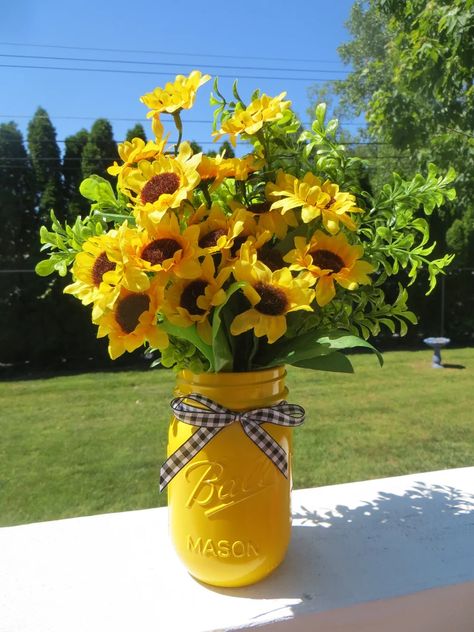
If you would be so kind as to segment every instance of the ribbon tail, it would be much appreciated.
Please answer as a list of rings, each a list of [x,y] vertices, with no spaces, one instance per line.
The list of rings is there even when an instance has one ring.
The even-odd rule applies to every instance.
[[[164,490],[169,483],[190,460],[218,433],[223,428],[215,428],[201,427],[169,457],[161,467],[160,472],[160,493]]]
[[[247,421],[246,423],[241,424],[246,434],[253,442],[274,464],[285,477],[288,478],[288,457],[285,451],[271,435],[258,424]]]

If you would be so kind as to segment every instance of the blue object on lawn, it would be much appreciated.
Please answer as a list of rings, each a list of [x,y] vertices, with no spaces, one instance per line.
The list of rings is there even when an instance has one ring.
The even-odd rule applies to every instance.
[[[441,349],[450,343],[450,339],[443,337],[430,337],[425,339],[422,341],[433,349],[432,368],[444,368],[441,361]]]

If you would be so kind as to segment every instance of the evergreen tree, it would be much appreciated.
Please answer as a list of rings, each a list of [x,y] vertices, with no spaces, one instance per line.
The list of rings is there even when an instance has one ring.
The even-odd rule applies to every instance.
[[[27,322],[38,293],[38,278],[30,272],[36,262],[39,252],[38,219],[35,207],[36,190],[33,169],[24,145],[23,137],[16,124],[11,122],[0,125],[0,221],[2,228],[0,235],[0,306],[0,362],[16,362],[19,358],[27,359],[22,350],[26,350],[25,338],[30,335],[31,323]],[[16,273],[12,270],[26,270],[22,273]],[[41,338],[42,332],[36,332]]]
[[[190,141],[190,146],[194,154],[200,153],[203,152],[201,145],[200,145],[195,141]]]
[[[23,136],[15,123],[0,124],[0,219],[2,230],[0,237],[0,267],[5,268],[19,268],[30,257],[37,240],[37,219],[35,211],[35,186],[33,170],[23,142]]]
[[[138,123],[136,125],[127,131],[126,137],[126,141],[130,141],[134,138],[140,138],[146,142],[147,140],[146,134],[142,124]]]
[[[113,184],[116,179],[107,173],[107,168],[113,164],[113,162],[119,159],[118,155],[116,142],[114,141],[112,127],[110,123],[107,119],[97,119],[93,125],[87,142],[83,150],[81,164],[83,177],[85,178],[93,174],[98,175],[107,179]]]
[[[79,193],[79,186],[84,176],[82,172],[81,164],[83,152],[89,137],[87,130],[83,129],[74,135],[68,136],[65,140],[65,150],[62,168],[67,215],[71,219],[83,212],[86,213],[89,208],[89,204],[85,198]]]
[[[227,158],[235,158],[235,153],[233,148],[230,142],[229,141],[225,141],[220,145],[219,150],[219,154],[220,154],[224,153],[224,157]]]
[[[39,216],[42,221],[49,218],[50,209],[54,209],[58,217],[62,218],[64,214],[64,201],[62,185],[60,151],[56,139],[56,131],[47,113],[43,108],[39,107],[28,126],[28,146],[37,186]]]

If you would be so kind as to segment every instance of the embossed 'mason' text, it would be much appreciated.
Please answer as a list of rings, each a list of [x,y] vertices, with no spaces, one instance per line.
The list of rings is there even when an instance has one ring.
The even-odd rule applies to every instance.
[[[191,535],[187,535],[187,547],[189,551],[202,556],[208,556],[222,558],[228,558],[232,557],[237,558],[248,558],[257,557],[258,553],[254,545],[249,541],[244,541],[238,540],[232,541],[224,539],[218,540],[213,540],[209,538],[204,540],[200,537],[193,539]]]
[[[241,478],[227,478],[223,465],[217,462],[205,460],[192,463],[187,467],[185,475],[188,482],[193,484],[192,490],[185,506],[189,508],[196,504],[204,508],[205,515],[210,516],[244,501],[260,493],[265,489],[275,484],[276,468],[269,459],[265,458],[249,472]]]

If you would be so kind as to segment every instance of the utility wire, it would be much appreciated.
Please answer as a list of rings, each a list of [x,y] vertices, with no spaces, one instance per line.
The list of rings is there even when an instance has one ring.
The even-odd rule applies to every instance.
[[[128,70],[93,68],[61,67],[50,66],[10,64],[0,64],[0,67],[7,68],[26,69],[49,70],[71,71],[119,74],[146,75],[152,75],[169,76],[168,72],[152,71]],[[314,82],[322,81],[331,82],[339,81],[339,79],[332,79],[312,77],[281,77],[241,75],[239,79],[264,80],[293,81]],[[220,78],[231,79],[235,79],[235,75],[220,75]]]
[[[162,66],[180,66],[179,62],[156,62],[137,60],[133,61],[112,59],[101,59],[74,57],[67,57],[34,55],[16,54],[0,53],[0,57],[6,57],[18,59],[52,60],[55,61],[75,61],[91,63],[137,64],[141,65]],[[300,72],[329,73],[346,74],[350,72],[349,70],[310,69],[302,68],[273,68],[257,66],[241,66],[209,64],[211,68],[228,69],[253,70],[260,70],[274,72]],[[185,63],[186,66],[195,66],[191,63]]]
[[[193,57],[208,57],[222,59],[222,58],[235,59],[244,59],[274,61],[300,62],[315,63],[323,63],[340,64],[342,61],[325,59],[307,59],[295,58],[271,57],[237,55],[206,53],[188,53],[181,51],[160,51],[107,48],[89,47],[65,45],[49,44],[6,42],[0,42],[0,45],[9,46],[13,46],[60,49],[109,52],[116,52],[128,54],[133,53],[154,54]]]
[[[35,159],[35,161],[45,162],[50,161],[59,161],[64,167],[64,164],[72,161],[75,162],[81,162],[82,158],[74,157],[67,158],[63,157],[56,158],[40,157]],[[363,156],[362,158],[367,161],[388,160],[403,160],[409,157],[408,156],[396,155],[388,155],[386,156]],[[17,169],[23,169],[25,165],[8,164],[12,161],[15,161],[28,163],[28,159],[19,159],[13,158],[8,160],[3,161],[0,158],[0,168]],[[116,157],[107,157],[102,159],[112,162],[118,158]]]
[[[39,115],[33,114],[29,115],[19,114],[0,114],[0,118],[26,119],[30,119],[34,118],[54,120],[58,119],[75,120],[96,120],[99,118],[104,118],[99,116],[90,116],[50,115]],[[213,120],[188,119],[182,118],[183,125],[190,124],[212,124]],[[105,118],[110,121],[131,122],[140,123],[139,117],[132,118],[118,117],[104,117]],[[349,122],[340,122],[341,127],[348,126],[362,126],[362,122],[349,121]],[[312,124],[312,121],[302,121],[301,124],[308,126]],[[60,143],[64,141],[56,141]]]
[[[391,146],[390,143],[385,142],[371,141],[366,142],[362,141],[346,142],[342,141],[338,141],[340,144],[348,146]],[[194,142],[200,145],[210,145],[219,147],[226,139],[218,141],[204,140],[199,141],[193,140],[187,142]],[[21,161],[27,159],[20,157],[3,158],[0,155],[0,161]],[[55,160],[55,157],[51,156],[52,157],[45,157],[39,159],[43,160]],[[57,143],[66,143],[66,140],[56,140]],[[126,141],[119,140],[121,141],[114,141],[118,144],[121,144]],[[171,145],[175,144],[175,141],[169,141],[170,146]],[[387,158],[387,156],[380,156],[379,158],[383,159]],[[12,143],[17,141],[11,141]],[[396,157],[402,157],[401,155]],[[114,159],[113,157],[108,159]]]

